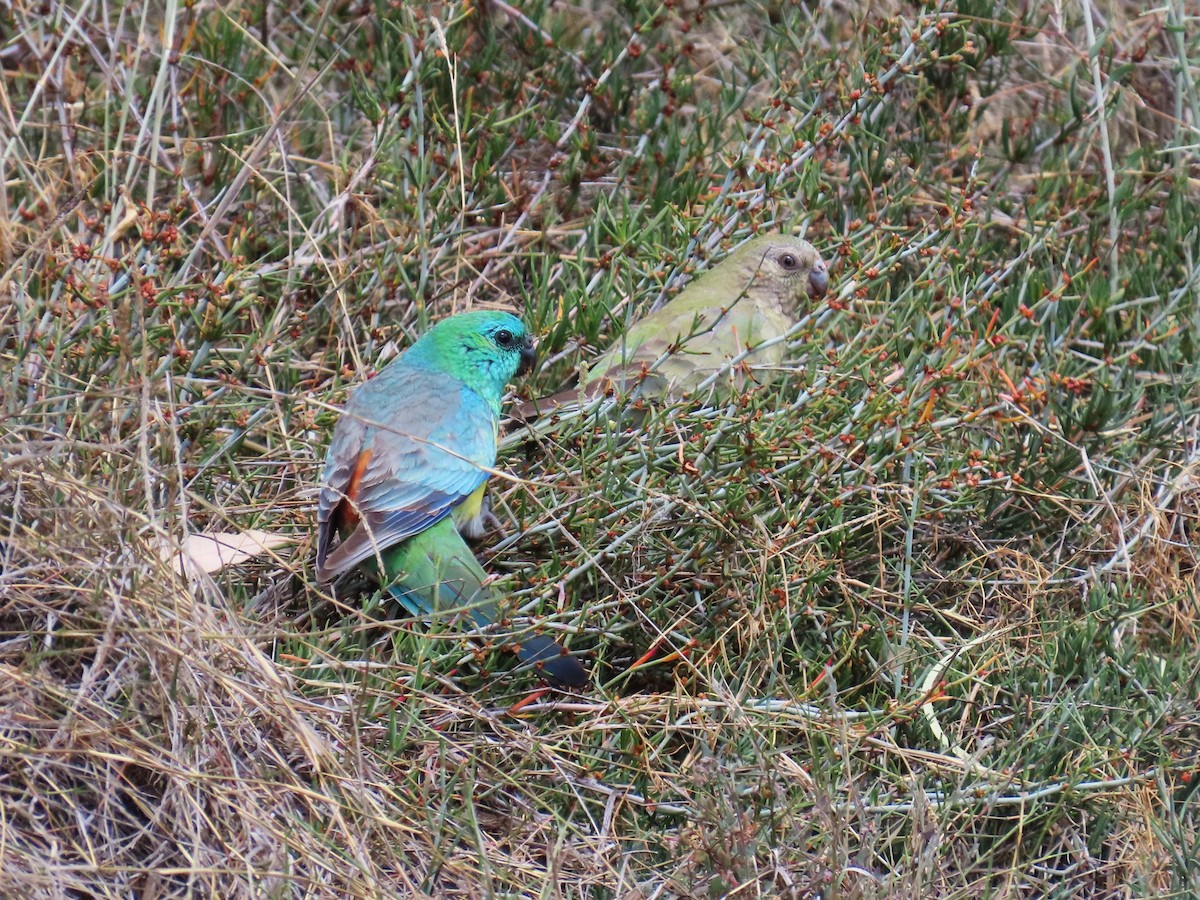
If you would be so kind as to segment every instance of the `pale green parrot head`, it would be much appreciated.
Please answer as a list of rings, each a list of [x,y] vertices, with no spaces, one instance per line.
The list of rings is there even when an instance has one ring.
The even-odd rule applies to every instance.
[[[713,271],[718,272],[728,271],[740,290],[747,290],[758,296],[771,296],[788,312],[803,308],[809,298],[816,299],[823,297],[828,288],[828,268],[812,244],[800,238],[777,234],[764,234],[751,239],[737,249]]]
[[[522,321],[510,313],[494,310],[483,310],[459,314],[439,321],[406,350],[404,355],[407,363],[451,375],[488,400],[499,403],[507,384],[517,376],[531,370],[536,359],[533,341]]]

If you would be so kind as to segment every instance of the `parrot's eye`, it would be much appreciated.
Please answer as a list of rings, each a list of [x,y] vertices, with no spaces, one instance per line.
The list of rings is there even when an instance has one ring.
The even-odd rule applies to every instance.
[[[784,253],[777,259],[782,268],[789,271],[797,269],[799,266],[799,261],[797,257],[790,253]]]
[[[513,346],[515,342],[513,334],[507,330],[503,329],[495,332],[494,339],[498,346],[502,348],[508,348]]]

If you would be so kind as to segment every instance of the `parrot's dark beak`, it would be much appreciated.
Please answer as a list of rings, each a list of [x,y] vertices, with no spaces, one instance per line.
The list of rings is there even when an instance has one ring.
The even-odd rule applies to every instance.
[[[537,360],[536,351],[533,340],[531,336],[527,336],[525,341],[520,350],[520,360],[516,375],[520,376],[527,374],[533,371]]]
[[[814,299],[820,299],[824,297],[828,289],[829,281],[827,267],[824,261],[819,260],[813,268],[809,277],[809,295]]]

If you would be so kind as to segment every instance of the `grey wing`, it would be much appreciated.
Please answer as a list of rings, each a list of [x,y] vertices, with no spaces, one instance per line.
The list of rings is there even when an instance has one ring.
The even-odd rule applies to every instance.
[[[495,462],[495,416],[480,397],[449,376],[414,370],[386,380],[383,375],[361,387],[351,400],[332,440],[318,511],[318,579],[328,580],[402,540],[435,524],[486,480]],[[333,532],[342,534],[342,542],[333,548]]]

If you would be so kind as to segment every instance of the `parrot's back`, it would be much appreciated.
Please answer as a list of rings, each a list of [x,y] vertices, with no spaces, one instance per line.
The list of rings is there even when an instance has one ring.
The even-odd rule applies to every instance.
[[[660,311],[675,313],[658,322],[654,315],[635,326],[622,341],[596,360],[584,383],[585,387],[598,386],[607,379],[618,392],[658,396],[693,392],[748,348],[786,333],[791,323],[781,310],[768,304],[735,303],[732,309],[671,311],[669,306]],[[780,342],[753,352],[745,360],[747,367],[767,369],[776,367],[783,361],[784,345]],[[746,376],[743,369],[737,368],[728,375],[739,390],[745,386]]]

